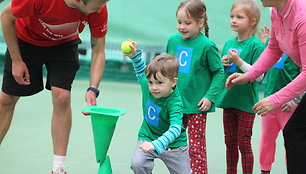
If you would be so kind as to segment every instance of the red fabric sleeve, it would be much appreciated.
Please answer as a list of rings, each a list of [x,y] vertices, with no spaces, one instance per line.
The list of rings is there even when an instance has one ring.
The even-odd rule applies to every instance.
[[[89,26],[91,33],[92,36],[97,38],[105,36],[108,30],[108,25],[107,27],[108,19],[108,13],[106,5],[105,5],[101,8],[101,12],[99,13],[94,13],[90,14],[89,21]]]
[[[26,17],[28,16],[32,16],[37,13],[42,6],[42,3],[44,3],[40,0],[12,0],[11,4],[12,8],[12,12],[15,17],[20,18]]]

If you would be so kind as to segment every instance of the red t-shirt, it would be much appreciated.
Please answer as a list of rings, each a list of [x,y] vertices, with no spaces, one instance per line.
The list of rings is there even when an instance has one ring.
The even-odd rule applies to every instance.
[[[41,46],[51,46],[61,44],[78,38],[78,34],[82,32],[86,24],[90,24],[89,25],[91,36],[96,37],[101,37],[106,35],[108,29],[107,26],[108,14],[106,5],[102,6],[100,14],[96,12],[86,15],[76,9],[68,7],[64,0],[12,0],[12,12],[14,16],[18,18],[15,22],[17,31],[17,37],[25,41],[34,45]]]

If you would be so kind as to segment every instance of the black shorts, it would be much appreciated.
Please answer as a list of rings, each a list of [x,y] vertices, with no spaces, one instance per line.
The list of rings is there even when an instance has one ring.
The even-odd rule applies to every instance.
[[[12,63],[8,49],[6,52],[5,57],[5,66],[3,76],[2,91],[7,94],[15,96],[27,96],[35,94],[43,90],[43,66],[45,65],[47,73],[46,89],[50,90],[51,86],[60,88],[65,89],[70,91],[72,83],[75,77],[77,71],[80,67],[78,57],[78,44],[81,43],[80,39],[73,40],[66,43],[54,46],[45,47],[37,46],[28,43],[19,39],[18,41],[19,45],[20,52],[23,60],[27,66],[30,76],[30,85],[20,85],[17,83],[12,75]]]

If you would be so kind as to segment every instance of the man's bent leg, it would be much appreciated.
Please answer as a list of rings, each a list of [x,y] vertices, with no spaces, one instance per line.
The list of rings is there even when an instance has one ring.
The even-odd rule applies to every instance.
[[[19,97],[9,95],[5,93],[1,92],[0,97],[0,135],[0,144],[1,144],[3,139],[7,132],[10,126],[12,119],[14,111],[15,106],[19,98]]]
[[[69,141],[69,137],[71,128],[72,118],[71,108],[70,101],[70,91],[63,89],[55,87],[52,87],[52,97],[53,105],[52,126],[52,133],[53,143],[54,153],[55,155],[66,156],[68,143]]]

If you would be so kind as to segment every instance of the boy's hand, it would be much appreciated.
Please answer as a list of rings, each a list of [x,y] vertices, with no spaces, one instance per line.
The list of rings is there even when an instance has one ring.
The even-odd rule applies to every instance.
[[[151,151],[155,150],[155,149],[151,142],[149,142],[145,141],[140,147],[143,152],[146,153],[149,151]]]
[[[132,52],[130,53],[124,53],[124,56],[127,56],[131,58],[136,56],[137,43],[131,40],[129,40],[132,44],[133,45],[129,45],[132,50]]]
[[[208,99],[206,98],[202,98],[198,104],[200,112],[201,111],[206,111],[210,109],[211,107],[212,102]]]

